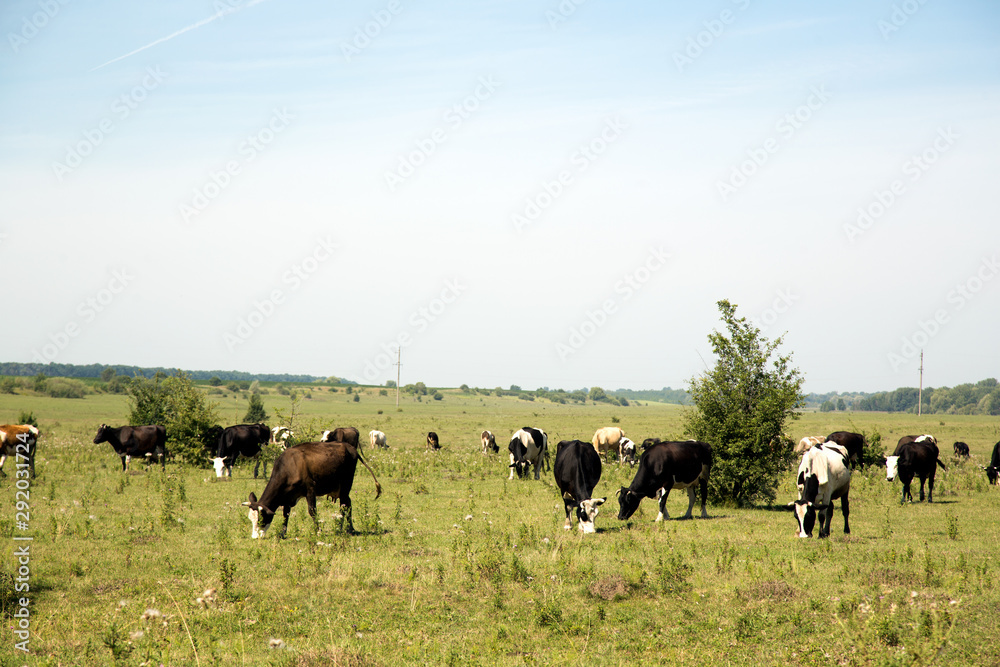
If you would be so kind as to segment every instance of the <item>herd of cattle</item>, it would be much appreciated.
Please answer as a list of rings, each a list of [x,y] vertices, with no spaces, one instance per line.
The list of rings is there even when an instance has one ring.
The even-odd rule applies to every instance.
[[[577,515],[579,531],[595,533],[594,519],[607,499],[591,497],[602,473],[602,457],[610,454],[619,462],[639,466],[631,485],[618,490],[619,520],[628,520],[645,497],[658,499],[659,511],[655,521],[667,519],[666,502],[671,489],[688,490],[689,504],[684,518],[690,518],[699,488],[702,518],[707,518],[707,488],[714,455],[710,444],[694,440],[680,441],[643,440],[641,457],[636,446],[619,427],[598,428],[590,443],[567,439],[557,444],[552,472],[565,506],[567,531],[572,527],[572,513]],[[255,480],[263,459],[265,477],[267,462],[262,453],[264,444],[277,443],[284,449],[273,463],[270,477],[259,500],[252,491],[243,506],[248,506],[253,538],[264,537],[279,507],[284,511],[283,535],[293,506],[305,496],[310,516],[316,521],[316,497],[328,496],[340,502],[347,530],[353,532],[350,515],[350,493],[358,460],[369,470],[375,483],[377,499],[382,487],[361,454],[360,432],[353,426],[324,431],[321,440],[288,446],[294,435],[287,427],[268,428],[266,424],[241,424],[213,430],[214,456],[209,456],[218,477],[229,476],[237,456],[253,459]],[[852,468],[860,461],[866,444],[863,435],[840,430],[825,437],[804,437],[793,450],[802,457],[797,472],[798,499],[791,503],[799,537],[810,537],[818,519],[820,537],[829,536],[835,500],[840,500],[845,533],[849,533],[849,493]],[[936,468],[946,469],[933,435],[903,436],[885,463],[887,481],[899,477],[902,483],[902,503],[913,499],[909,489],[914,477],[920,478],[920,499],[932,502]],[[132,457],[155,458],[165,468],[166,430],[160,425],[110,427],[102,423],[93,441],[110,443],[126,472]],[[549,462],[548,437],[542,429],[526,426],[514,432],[509,443],[509,479],[526,477],[533,471],[536,481]],[[32,478],[39,429],[31,425],[0,425],[0,475],[7,456],[18,458],[18,471],[30,469]],[[1000,442],[995,444],[986,472],[991,485],[1000,482]],[[482,453],[499,453],[495,435],[486,429],[481,434]],[[388,448],[386,434],[374,429],[367,434],[370,446]],[[436,450],[442,448],[437,433],[427,433],[427,449]],[[955,456],[969,457],[969,447],[963,442],[954,443]]]

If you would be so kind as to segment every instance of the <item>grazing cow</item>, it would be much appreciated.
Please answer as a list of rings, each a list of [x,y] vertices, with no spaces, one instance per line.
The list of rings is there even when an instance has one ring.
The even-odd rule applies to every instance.
[[[217,477],[230,476],[232,467],[237,457],[241,455],[245,457],[255,459],[254,478],[258,477],[261,460],[260,455],[263,445],[268,444],[271,431],[265,423],[243,424],[226,427],[219,438],[216,451],[216,456],[211,458]],[[266,459],[264,465],[264,474],[266,474]]]
[[[638,507],[642,498],[659,498],[659,511],[656,522],[669,518],[666,508],[666,500],[671,489],[688,489],[689,507],[683,519],[692,518],[692,510],[695,500],[695,483],[701,487],[701,518],[708,518],[706,506],[708,481],[713,459],[712,446],[706,443],[690,440],[685,442],[663,442],[652,445],[642,454],[637,472],[629,488],[621,487],[618,496],[620,506],[619,519],[626,520],[632,516]]]
[[[992,453],[990,465],[985,468],[989,481],[991,485],[997,485],[1000,480],[1000,441],[994,447]]]
[[[37,439],[40,434],[38,427],[28,424],[22,425],[0,425],[0,476],[5,474],[1,471],[8,456],[15,457],[16,461],[19,455],[28,464],[31,478],[35,478],[35,458]]]
[[[624,461],[623,442],[627,440],[622,429],[618,427],[604,427],[597,430],[594,435],[592,441],[593,447],[599,454],[604,455],[609,451],[617,454],[619,464]]]
[[[288,445],[287,441],[294,436],[294,432],[290,428],[283,426],[277,426],[271,429],[271,437],[270,442],[272,443],[281,445],[282,449],[286,449]]]
[[[800,498],[793,503],[798,537],[810,537],[819,512],[820,538],[829,536],[833,512],[833,500],[840,499],[844,522],[844,533],[849,535],[849,496],[851,473],[849,466],[849,453],[845,447],[829,442],[824,442],[813,446],[804,453],[798,470],[797,483]]]
[[[369,432],[369,440],[372,447],[388,448],[386,439],[386,435],[384,432],[377,430],[373,430]]]
[[[620,446],[623,459],[629,463],[630,467],[635,465],[638,461],[637,450],[635,443],[627,437],[622,439]]]
[[[955,456],[959,457],[970,458],[970,453],[969,446],[963,442],[955,442],[953,446]]]
[[[594,522],[600,507],[607,498],[592,499],[592,493],[594,488],[600,479],[602,470],[601,458],[591,444],[578,440],[558,442],[553,470],[556,482],[565,505],[566,521],[564,529],[569,531],[572,527],[571,510],[576,509],[579,530],[585,533],[596,533]]]
[[[281,535],[285,534],[291,509],[301,497],[305,497],[310,515],[318,525],[316,510],[316,498],[325,495],[338,498],[347,523],[348,531],[353,533],[350,493],[353,484],[357,461],[361,461],[371,474],[376,486],[376,501],[381,493],[381,487],[372,470],[361,457],[356,447],[348,443],[336,441],[332,442],[308,442],[285,450],[274,463],[271,476],[259,500],[252,491],[249,495],[248,501],[241,504],[248,507],[248,516],[252,525],[252,539],[264,537],[279,507],[283,508],[284,520]]]
[[[793,449],[793,454],[797,455],[801,455],[816,445],[825,441],[827,439],[817,436],[804,436]]]
[[[432,450],[439,450],[441,447],[439,441],[438,435],[434,432],[428,432],[426,439],[427,447]]]
[[[898,455],[901,447],[912,442],[927,442],[934,445],[936,448],[937,444],[936,438],[929,434],[918,435],[920,436],[910,435],[902,436],[898,441],[894,455]]]
[[[526,476],[530,467],[534,465],[534,478],[538,480],[540,471],[544,465],[547,454],[547,435],[539,429],[531,427],[523,427],[514,433],[508,447],[510,455],[510,474],[509,479],[513,479],[515,471],[520,479]]]
[[[328,430],[323,432],[321,442],[345,442],[351,444],[360,451],[360,434],[357,428],[353,427],[339,427],[333,430]]]
[[[939,450],[932,437],[928,440],[924,439],[931,436],[920,436],[915,440],[899,444],[892,456],[887,457],[886,470],[887,474],[886,480],[892,482],[898,474],[903,486],[901,502],[913,501],[910,491],[910,484],[915,474],[920,477],[920,501],[924,501],[924,490],[925,480],[928,481],[927,502],[932,502],[934,481],[937,465],[946,470],[945,466],[939,458]]]
[[[113,428],[102,423],[92,443],[109,442],[122,461],[123,472],[127,471],[131,458],[138,455],[150,457],[154,454],[158,456],[161,466],[165,471],[165,448],[166,434],[165,427],[161,425],[125,426]]]
[[[497,454],[499,451],[499,447],[496,442],[494,434],[490,430],[485,430],[481,432],[482,454],[487,454],[489,450]]]
[[[863,458],[863,452],[866,445],[864,435],[856,433],[843,431],[838,431],[827,436],[826,441],[839,445],[847,450],[849,459],[852,464],[856,463]]]

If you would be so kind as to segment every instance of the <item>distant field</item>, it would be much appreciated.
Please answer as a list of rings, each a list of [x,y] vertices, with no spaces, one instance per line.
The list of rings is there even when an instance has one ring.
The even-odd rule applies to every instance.
[[[948,470],[938,473],[934,504],[899,505],[900,485],[887,483],[878,471],[854,474],[850,536],[845,537],[838,503],[831,540],[798,540],[793,533],[793,518],[781,505],[794,497],[793,473],[789,471],[774,508],[709,507],[710,520],[654,522],[655,502],[646,499],[630,523],[617,521],[617,487],[628,484],[635,470],[606,463],[597,494],[610,497],[591,536],[564,532],[562,504],[549,472],[539,481],[507,481],[507,456],[480,456],[478,432],[489,427],[503,447],[513,430],[529,424],[546,429],[553,445],[561,439],[585,438],[615,419],[631,438],[681,437],[681,407],[653,404],[626,407],[566,405],[446,392],[444,400],[402,398],[398,412],[393,396],[362,388],[361,397],[315,389],[298,406],[303,426],[350,425],[387,432],[390,451],[364,451],[385,491],[376,503],[370,475],[359,467],[353,494],[356,537],[341,533],[332,502],[319,502],[321,526],[316,534],[302,503],[293,510],[288,539],[254,541],[241,502],[265,486],[240,465],[232,481],[215,482],[210,470],[167,466],[167,473],[140,465],[124,476],[110,446],[90,443],[99,424],[124,425],[128,407],[123,396],[91,395],[77,400],[0,395],[0,424],[16,420],[22,410],[35,412],[41,428],[37,479],[31,483],[31,653],[27,664],[223,665],[564,664],[597,665],[723,664],[744,665],[997,664],[1000,660],[996,555],[1000,546],[1000,493],[978,468],[1000,437],[1000,418],[809,412],[787,429],[792,438],[841,430],[878,431],[890,451],[901,434],[930,432],[939,439]],[[14,481],[8,461],[4,480],[10,500],[0,519],[3,573],[16,572]],[[228,392],[219,402],[223,423],[240,423],[247,401]],[[0,665],[25,664],[9,632],[0,649]],[[291,410],[289,399],[272,392],[263,397],[268,412]],[[973,461],[952,462],[951,443],[968,442]],[[436,430],[445,449],[435,454],[424,452],[425,433]],[[675,518],[686,509],[686,494],[674,492],[667,506]],[[209,587],[217,589],[215,600],[196,602]],[[3,591],[4,608],[12,611],[9,583]],[[142,618],[147,609],[158,610],[162,617]]]

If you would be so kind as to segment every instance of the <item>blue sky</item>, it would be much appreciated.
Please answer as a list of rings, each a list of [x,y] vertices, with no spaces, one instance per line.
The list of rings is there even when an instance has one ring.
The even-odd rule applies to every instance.
[[[772,337],[783,334],[810,391],[880,390],[916,384],[919,348],[925,351],[925,384],[940,387],[997,375],[1000,232],[993,186],[998,181],[1000,10],[989,2],[851,2],[827,6],[745,0],[678,7],[650,2],[422,2],[189,1],[164,4],[38,1],[3,3],[0,57],[0,247],[8,268],[3,296],[25,317],[5,334],[5,359],[332,374],[377,384],[396,376],[388,356],[402,345],[403,380],[444,386],[679,387],[712,360],[706,334],[720,326],[716,301],[727,298]]]

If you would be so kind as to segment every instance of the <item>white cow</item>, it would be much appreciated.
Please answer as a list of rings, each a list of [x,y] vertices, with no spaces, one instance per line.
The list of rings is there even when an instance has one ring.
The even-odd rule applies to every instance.
[[[281,445],[283,449],[287,448],[287,441],[294,436],[294,432],[287,427],[281,426],[271,428],[272,434],[271,442]]]
[[[819,537],[829,537],[833,511],[832,500],[841,499],[844,522],[844,533],[849,534],[849,495],[851,472],[848,464],[849,454],[846,448],[828,441],[814,446],[805,452],[799,467],[797,481],[799,499],[794,502],[794,512],[796,520],[798,537],[811,537],[816,518],[819,512],[820,526]]]
[[[372,430],[369,434],[370,443],[372,447],[376,447],[388,448],[386,440],[386,435],[384,432],[377,430]]]

